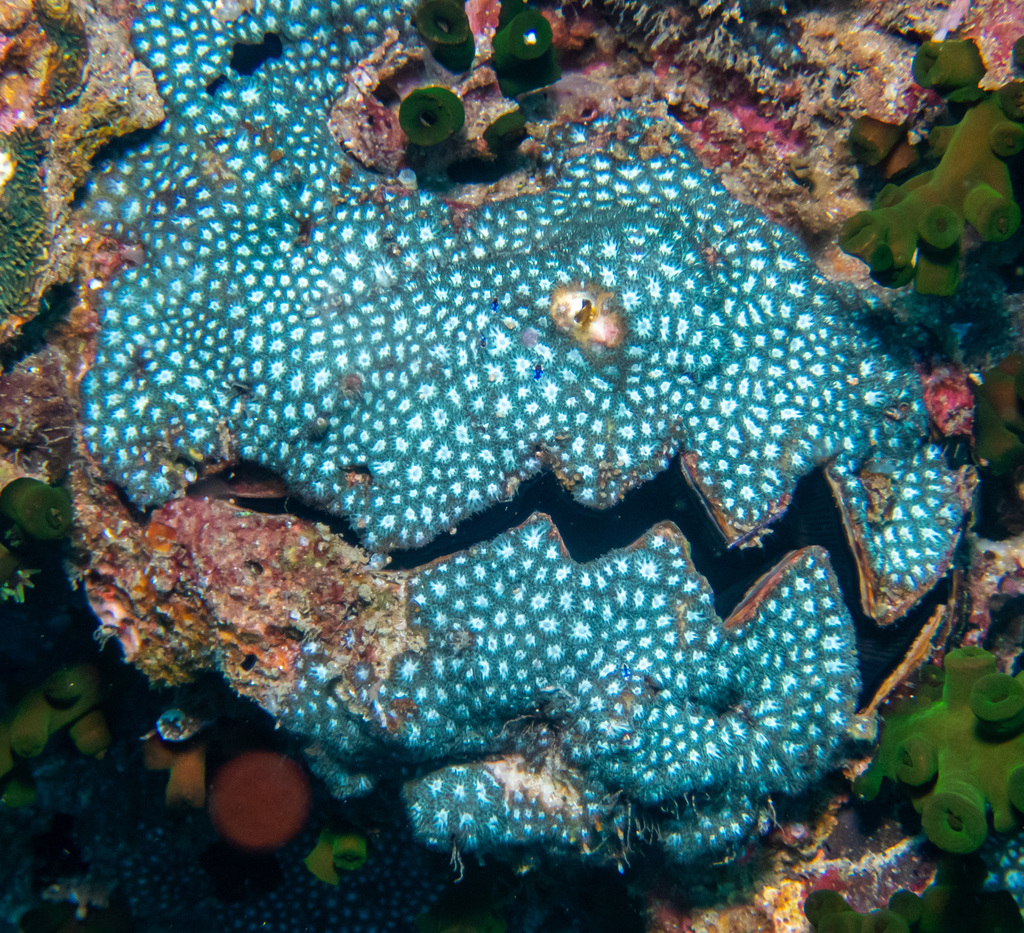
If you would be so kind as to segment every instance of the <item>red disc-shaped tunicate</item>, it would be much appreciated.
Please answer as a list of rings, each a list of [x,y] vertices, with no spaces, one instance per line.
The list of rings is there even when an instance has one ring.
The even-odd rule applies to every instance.
[[[212,824],[219,835],[232,845],[250,852],[268,852],[281,847],[293,839],[303,828],[311,806],[311,793],[309,781],[303,768],[290,758],[274,752],[255,750],[242,753],[225,764],[217,773],[211,785],[209,797],[209,812]]]

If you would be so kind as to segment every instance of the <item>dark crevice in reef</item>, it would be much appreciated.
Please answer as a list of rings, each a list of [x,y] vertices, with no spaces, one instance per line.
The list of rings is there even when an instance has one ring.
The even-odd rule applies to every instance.
[[[17,336],[5,344],[0,352],[0,367],[4,372],[8,372],[29,355],[40,350],[45,346],[49,332],[57,323],[67,317],[76,297],[76,289],[73,283],[57,283],[46,289],[42,295],[38,314],[23,325]]]
[[[112,163],[122,161],[129,153],[144,148],[159,134],[159,126],[148,128],[141,128],[109,140],[98,147],[91,159],[92,171],[86,175],[84,184],[75,190],[75,199],[72,203],[72,207],[78,207],[99,173]]]
[[[1024,468],[1018,467],[1010,472],[1002,475],[987,473],[983,474],[975,500],[976,515],[973,530],[981,538],[998,541],[1014,537],[1024,532],[1024,504],[1018,491],[1024,483]]]
[[[252,76],[268,60],[282,57],[283,45],[279,35],[268,32],[260,43],[246,43],[238,42],[233,45],[229,66],[238,76]],[[227,75],[221,74],[206,85],[206,92],[213,97],[219,88],[227,82]]]
[[[411,570],[488,540],[526,521],[535,511],[550,514],[572,559],[583,564],[634,542],[657,522],[672,521],[689,542],[692,559],[713,590],[717,614],[727,617],[756,580],[791,551],[816,544],[826,549],[855,626],[862,681],[862,700],[866,700],[900,660],[936,606],[949,597],[949,581],[942,581],[916,608],[895,624],[881,629],[861,609],[858,573],[833,496],[820,468],[799,481],[789,508],[762,539],[762,547],[728,548],[708,517],[695,491],[686,483],[675,457],[668,468],[625,496],[621,502],[609,509],[593,509],[579,504],[550,471],[522,482],[515,496],[461,522],[450,534],[442,534],[423,547],[393,552],[387,566],[393,570]],[[237,488],[229,495],[236,504],[256,512],[287,514],[323,523],[354,545],[359,541],[349,521],[301,505],[292,497],[248,498]],[[200,484],[190,490],[190,495],[210,495],[225,499],[224,490]]]
[[[238,75],[249,76],[255,73],[268,59],[281,57],[283,49],[282,41],[276,33],[266,33],[261,43],[248,44],[239,42],[234,44],[229,65]]]
[[[205,89],[207,94],[211,96],[215,96],[217,92],[223,85],[227,83],[227,79],[224,74],[219,75],[207,85]]]
[[[238,465],[206,476],[189,486],[186,495],[190,498],[228,501],[238,508],[266,515],[290,515],[300,519],[325,525],[331,533],[339,536],[352,546],[363,546],[349,519],[308,506],[289,494],[283,482],[272,471],[251,463],[243,462]],[[354,469],[350,472],[362,472]]]
[[[90,160],[91,169],[84,177],[81,184],[74,188],[70,207],[73,212],[80,210],[87,202],[93,189],[95,181],[108,165],[125,158],[129,152],[142,148],[159,132],[159,126],[135,130],[110,140],[99,147],[92,156]],[[124,229],[121,220],[112,220],[101,224],[102,229],[120,231]]]

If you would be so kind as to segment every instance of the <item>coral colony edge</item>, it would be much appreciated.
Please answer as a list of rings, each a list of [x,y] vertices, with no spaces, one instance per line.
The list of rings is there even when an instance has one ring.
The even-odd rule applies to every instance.
[[[737,203],[687,151],[667,117],[630,111],[549,134],[533,184],[514,196],[470,208],[367,172],[340,148],[327,125],[332,102],[360,80],[360,61],[387,38],[415,43],[410,3],[264,1],[225,23],[191,0],[145,3],[135,23],[135,43],[165,102],[166,120],[150,135],[109,163],[88,192],[85,209],[101,226],[142,247],[146,257],[103,294],[96,362],[84,382],[86,446],[101,468],[141,508],[182,497],[199,461],[245,460],[274,470],[300,500],[351,520],[366,548],[379,554],[422,544],[513,493],[520,481],[549,468],[581,503],[602,509],[668,466],[674,455],[727,543],[748,543],[785,511],[798,480],[826,462],[862,568],[864,610],[884,624],[900,616],[947,570],[968,503],[972,481],[927,444],[920,385],[909,354],[881,343],[859,308],[824,280],[794,237]],[[852,624],[824,549],[791,552],[722,621],[677,529],[659,525],[631,547],[582,565],[570,560],[551,521],[538,515],[520,528],[391,581],[390,597],[408,628],[397,649],[356,657],[340,635],[308,633],[296,662],[296,690],[271,711],[287,729],[309,738],[313,764],[338,797],[366,793],[383,774],[408,776],[403,795],[417,837],[442,849],[487,852],[523,845],[615,863],[628,822],[641,817],[653,843],[679,862],[732,852],[771,824],[772,797],[800,793],[829,769],[852,716],[859,686]],[[243,78],[227,67],[235,42],[259,43],[271,31],[282,40],[282,53]],[[873,519],[870,492],[882,477],[891,506],[884,525]]]

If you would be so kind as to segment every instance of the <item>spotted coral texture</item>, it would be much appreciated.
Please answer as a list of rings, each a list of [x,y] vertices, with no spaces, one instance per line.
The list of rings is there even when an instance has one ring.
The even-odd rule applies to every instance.
[[[143,242],[149,261],[121,278],[104,297],[103,327],[95,367],[86,381],[86,442],[105,470],[142,506],[182,494],[182,460],[237,455],[275,470],[309,503],[350,516],[368,545],[381,549],[420,544],[510,493],[519,481],[551,465],[581,502],[607,507],[683,450],[690,475],[730,540],[750,534],[783,511],[797,479],[824,459],[911,444],[923,427],[919,392],[908,361],[886,353],[807,260],[795,239],[733,201],[672,136],[669,154],[641,157],[648,122],[639,118],[569,132],[561,145],[585,150],[603,137],[610,152],[549,157],[548,190],[480,208],[459,221],[439,196],[389,189],[348,161],[327,132],[325,113],[340,89],[346,66],[391,23],[403,28],[395,6],[267,2],[228,26],[189,0],[149,5],[138,24],[138,46],[167,101],[168,119],[154,138],[111,164],[91,192],[90,209],[105,223]],[[556,288],[580,284],[620,309],[624,340],[594,349],[559,329],[548,313]],[[256,41],[268,29],[283,33],[284,53],[244,79],[226,68],[233,40]]]
[[[941,449],[931,444],[906,457],[869,459],[857,472],[842,463],[829,466],[825,473],[835,492],[850,543],[859,567],[864,611],[882,625],[896,621],[949,571],[978,479],[973,467],[948,468]]]
[[[711,589],[697,571],[675,526],[660,526],[631,547],[582,565],[570,560],[546,515],[482,545],[430,566],[409,579],[410,624],[426,643],[384,664],[359,662],[355,689],[344,687],[330,661],[330,646],[306,643],[303,675],[282,721],[289,729],[309,735],[341,764],[466,762],[430,771],[406,790],[417,834],[437,845],[481,850],[534,841],[555,848],[598,848],[600,818],[612,826],[615,807],[649,808],[669,839],[667,849],[681,859],[721,849],[751,834],[759,801],[774,793],[797,793],[828,769],[858,691],[853,628],[824,551],[815,547],[792,553],[757,583],[725,623],[715,614]],[[666,819],[663,805],[697,795],[700,809]]]

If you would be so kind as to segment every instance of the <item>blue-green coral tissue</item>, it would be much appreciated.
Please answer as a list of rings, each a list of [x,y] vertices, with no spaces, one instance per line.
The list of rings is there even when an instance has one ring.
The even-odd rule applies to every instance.
[[[105,295],[96,363],[85,381],[86,442],[105,470],[142,507],[181,495],[193,458],[241,457],[277,471],[303,499],[348,517],[374,549],[419,545],[510,493],[523,479],[552,467],[581,502],[603,508],[663,468],[682,449],[686,470],[731,541],[752,533],[783,512],[800,477],[828,459],[913,448],[925,427],[918,383],[910,358],[884,347],[809,261],[796,239],[735,202],[663,125],[631,115],[568,131],[552,145],[592,154],[547,153],[546,189],[462,214],[428,191],[398,191],[346,161],[323,116],[343,86],[345,67],[380,39],[387,26],[411,30],[401,4],[267,2],[229,27],[219,25],[193,0],[167,0],[143,8],[136,41],[166,100],[167,119],[151,139],[107,167],[89,195],[88,210],[145,247],[149,261],[121,276]],[[251,77],[232,77],[228,65],[233,41],[253,41],[265,31],[280,31],[285,48]],[[584,307],[605,309],[593,325],[572,323]],[[212,96],[204,89],[222,73],[228,76]]]
[[[854,784],[855,793],[870,800],[879,792],[883,777],[895,781],[910,797],[916,810],[921,813],[923,830],[934,843],[948,852],[965,853],[977,850],[988,836],[987,809],[991,809],[995,831],[1008,832],[1019,829],[1024,811],[1024,674],[1013,677],[996,671],[995,657],[984,649],[969,647],[949,651],[944,660],[945,677],[940,698],[930,702],[924,697],[887,717],[874,761]]]
[[[653,835],[671,857],[683,861],[740,847],[770,825],[768,796],[800,792],[832,765],[859,689],[852,622],[823,549],[811,547],[791,554],[755,584],[727,621],[716,616],[710,587],[692,564],[686,543],[672,525],[659,526],[631,547],[582,565],[571,560],[546,515],[519,528],[412,575],[408,582],[410,650],[392,659],[365,659],[349,674],[335,647],[312,637],[305,642],[299,683],[282,712],[282,724],[316,742],[319,770],[345,793],[348,770],[417,771],[403,793],[418,837],[443,849],[489,851],[530,844],[560,851],[613,859],[620,846],[615,837],[630,813],[658,828]]]

